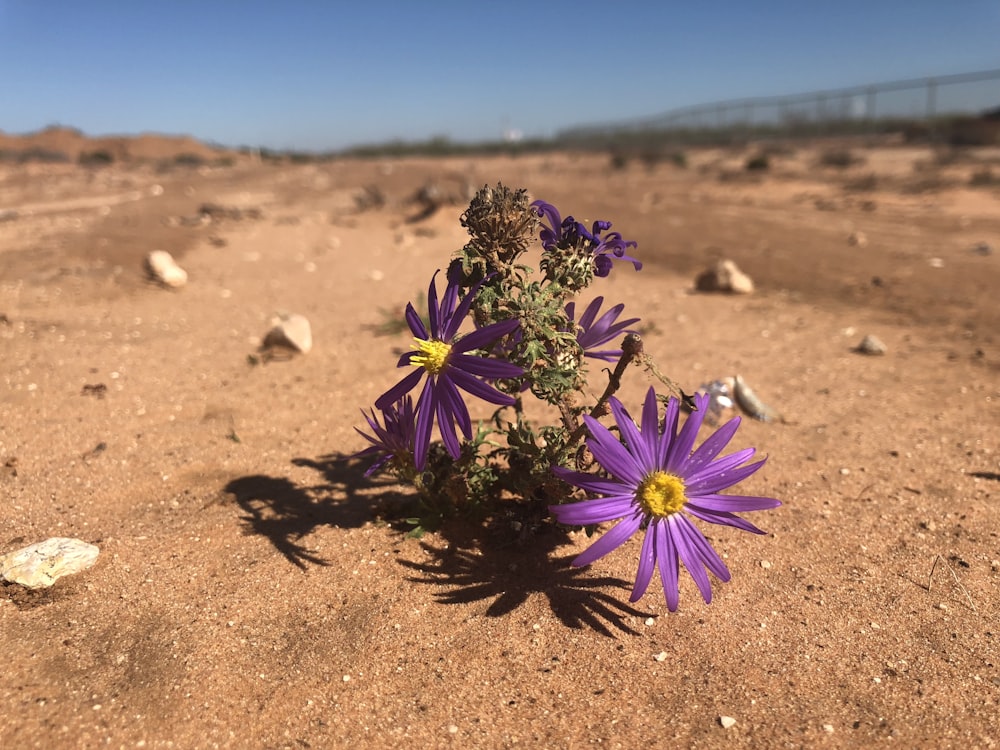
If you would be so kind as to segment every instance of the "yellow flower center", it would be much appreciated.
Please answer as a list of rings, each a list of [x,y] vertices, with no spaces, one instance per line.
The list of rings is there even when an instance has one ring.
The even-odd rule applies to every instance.
[[[451,350],[451,345],[436,339],[426,340],[415,338],[415,348],[419,353],[412,357],[411,364],[424,367],[430,374],[438,374],[446,366]]]
[[[661,471],[655,471],[644,478],[637,488],[636,497],[642,508],[649,515],[655,517],[667,517],[680,511],[687,499],[685,493],[685,486],[683,481],[680,477]]]

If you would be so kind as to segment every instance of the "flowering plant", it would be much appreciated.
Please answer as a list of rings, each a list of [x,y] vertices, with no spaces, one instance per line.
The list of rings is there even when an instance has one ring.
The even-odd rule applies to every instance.
[[[601,523],[619,522],[572,562],[585,566],[624,544],[635,532],[644,531],[632,601],[642,596],[657,568],[669,610],[679,606],[679,564],[688,570],[706,602],[711,600],[710,572],[723,581],[729,580],[729,570],[692,520],[764,533],[735,513],[778,507],[777,499],[721,493],[760,469],[765,460],[750,463],[753,447],[719,457],[737,431],[739,417],[732,420],[694,448],[708,403],[706,396],[689,397],[657,369],[633,327],[639,318],[620,319],[625,306],[617,303],[601,315],[603,295],[591,300],[577,319],[576,295],[624,261],[640,271],[642,263],[628,254],[637,244],[610,230],[611,222],[596,221],[589,228],[544,201],[529,202],[525,191],[498,186],[480,189],[461,219],[471,239],[447,267],[445,288],[439,299],[436,273],[428,288],[428,325],[409,304],[404,318],[414,338],[413,349],[400,357],[397,366],[413,368],[375,401],[376,412],[363,413],[371,434],[357,430],[371,444],[356,455],[376,458],[366,473],[389,472],[415,487],[423,509],[416,532],[460,511],[472,518],[489,519],[505,507],[508,513],[594,531]],[[665,397],[649,388],[638,424],[614,395],[629,364],[641,366],[669,392]],[[583,400],[588,358],[615,364],[601,396],[592,404]],[[524,399],[527,394],[558,409],[556,423],[539,425],[526,414]],[[473,424],[464,394],[497,407],[489,421]],[[540,278],[521,259],[537,235],[541,243]],[[611,411],[616,432],[599,421]],[[681,408],[691,413],[678,431]],[[410,393],[423,381],[415,406]],[[432,441],[435,422],[441,442]],[[610,344],[621,335],[619,349]]]

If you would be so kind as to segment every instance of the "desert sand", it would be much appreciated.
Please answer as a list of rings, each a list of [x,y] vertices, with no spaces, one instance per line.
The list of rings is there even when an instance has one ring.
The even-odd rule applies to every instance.
[[[0,748],[641,747],[994,747],[1000,743],[1000,178],[1000,155],[987,149],[946,155],[924,147],[850,145],[860,164],[823,167],[824,144],[773,149],[766,172],[744,170],[750,150],[688,150],[687,166],[575,154],[261,164],[243,156],[227,164],[0,164],[0,407],[0,554],[52,536],[78,537],[101,548],[95,567],[39,591],[0,583]],[[459,220],[470,190],[501,180],[582,219],[607,219],[638,246],[641,273],[624,263],[590,289],[641,318],[645,348],[685,390],[739,372],[786,422],[744,421],[732,445],[756,447],[769,461],[739,491],[780,498],[782,508],[750,516],[768,535],[757,537],[721,527],[702,527],[733,573],[707,606],[683,573],[680,610],[669,614],[655,581],[643,600],[629,605],[640,539],[584,569],[567,567],[589,540],[545,524],[518,539],[457,522],[417,539],[407,536],[410,492],[340,458],[363,448],[361,412],[399,378],[395,359],[411,345],[408,332],[377,335],[466,241]],[[257,350],[273,315],[298,312],[311,321],[314,346],[308,354],[264,362]],[[695,275],[719,258],[733,259],[756,283],[751,296],[694,293]],[[184,288],[164,289],[146,279],[142,258],[156,248],[170,252],[189,275]],[[635,413],[650,380],[635,369],[618,395]],[[410,198],[433,182],[443,199],[432,213]],[[886,342],[882,357],[854,351],[868,333]]]

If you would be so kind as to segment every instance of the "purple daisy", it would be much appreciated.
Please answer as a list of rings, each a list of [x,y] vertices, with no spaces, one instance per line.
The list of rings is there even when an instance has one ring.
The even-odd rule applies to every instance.
[[[637,247],[636,241],[626,241],[619,232],[611,232],[602,238],[601,234],[612,227],[611,221],[595,221],[590,232],[586,227],[571,216],[562,219],[558,209],[547,201],[537,200],[531,204],[540,217],[550,222],[548,227],[543,223],[540,236],[543,248],[549,250],[558,247],[568,248],[584,244],[594,255],[594,274],[599,277],[608,277],[612,267],[612,260],[625,260],[631,262],[636,270],[641,270],[642,262],[626,254],[629,247]]]
[[[603,497],[549,507],[561,524],[585,526],[623,519],[572,562],[574,566],[588,565],[618,547],[640,529],[645,529],[637,574],[630,601],[636,602],[645,592],[657,566],[669,610],[676,611],[679,598],[679,558],[696,583],[706,603],[711,603],[711,586],[706,569],[723,581],[731,579],[727,567],[689,517],[761,534],[761,530],[734,513],[775,508],[782,504],[774,498],[720,494],[723,490],[753,475],[767,459],[744,465],[756,452],[751,447],[717,459],[735,433],[740,421],[737,416],[711,435],[697,450],[691,451],[703,420],[709,397],[703,394],[694,396],[698,410],[690,415],[678,435],[679,401],[671,397],[660,429],[656,395],[650,387],[643,407],[641,427],[637,427],[621,403],[614,397],[608,399],[625,444],[594,418],[583,416],[592,437],[586,442],[596,461],[611,475],[610,479],[553,466],[553,472],[564,481]]]
[[[604,300],[603,296],[599,296],[588,305],[578,321],[577,340],[586,356],[611,362],[618,360],[622,355],[622,349],[614,349],[595,351],[591,350],[614,339],[620,334],[627,331],[628,327],[640,321],[639,317],[620,321],[616,321],[624,308],[624,304],[617,304],[594,321]],[[571,302],[566,305],[565,310],[571,322],[575,322],[575,303]]]
[[[411,396],[407,395],[399,401],[382,410],[382,418],[384,426],[380,423],[373,409],[370,414],[362,413],[375,437],[355,428],[358,433],[372,444],[352,456],[358,458],[373,455],[380,456],[365,472],[366,477],[374,474],[392,459],[404,464],[413,460],[415,428],[415,414]]]
[[[521,368],[510,363],[466,353],[472,350],[486,348],[501,337],[514,331],[520,323],[515,319],[501,321],[476,330],[460,338],[455,337],[483,281],[474,285],[459,303],[457,282],[449,281],[439,306],[434,273],[428,290],[429,332],[411,304],[407,305],[405,315],[407,323],[415,338],[414,351],[405,353],[398,362],[397,367],[412,365],[418,367],[375,401],[375,406],[384,412],[416,386],[424,374],[428,376],[417,402],[414,444],[415,468],[422,470],[426,461],[435,414],[444,445],[451,456],[457,460],[461,452],[455,428],[457,423],[466,439],[472,439],[472,426],[468,410],[459,392],[459,388],[492,403],[500,405],[514,405],[515,399],[479,379],[515,378],[524,374]]]

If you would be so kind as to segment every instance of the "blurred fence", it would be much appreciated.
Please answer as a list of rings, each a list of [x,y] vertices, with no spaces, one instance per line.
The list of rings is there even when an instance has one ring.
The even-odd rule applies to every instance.
[[[581,126],[558,133],[557,140],[587,142],[666,140],[677,142],[728,142],[761,137],[797,137],[872,134],[909,129],[915,137],[934,137],[943,133],[941,127],[959,119],[1000,119],[1000,69],[979,72],[899,81],[833,90],[817,91],[794,95],[739,99],[682,108],[652,117],[632,121]],[[990,129],[987,138],[996,138],[996,128]]]

